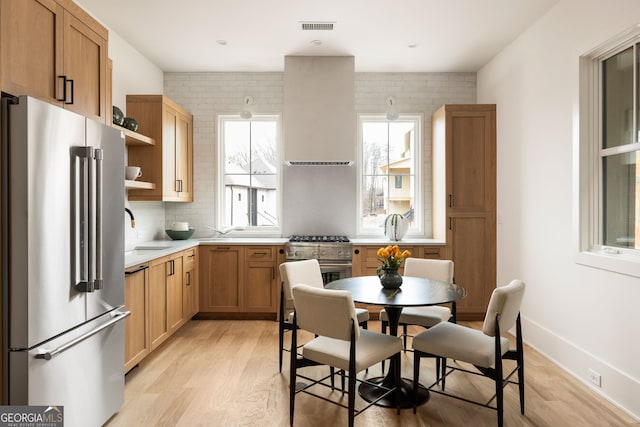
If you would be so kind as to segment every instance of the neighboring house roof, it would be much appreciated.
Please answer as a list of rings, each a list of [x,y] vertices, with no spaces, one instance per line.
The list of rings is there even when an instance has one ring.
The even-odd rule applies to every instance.
[[[411,169],[413,165],[412,157],[408,156],[391,162],[387,164],[379,166],[381,170],[386,173],[388,168],[390,170],[399,169]]]
[[[227,163],[225,170],[226,174],[224,180],[225,186],[248,187],[267,189],[276,189],[277,177],[275,173],[276,168],[261,160],[253,162],[252,168],[253,176],[250,175],[248,168],[244,165],[239,165],[232,163]]]

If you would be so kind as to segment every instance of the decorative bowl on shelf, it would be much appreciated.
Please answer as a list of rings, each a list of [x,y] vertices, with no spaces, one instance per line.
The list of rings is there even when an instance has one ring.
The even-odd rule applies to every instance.
[[[115,106],[112,107],[113,119],[113,123],[119,126],[123,126],[124,119],[124,115],[122,111],[119,107]]]
[[[168,236],[173,240],[185,240],[190,238],[193,234],[195,230],[194,228],[190,228],[187,230],[177,230],[167,229],[165,230]]]
[[[138,124],[136,120],[130,117],[124,117],[122,126],[132,131],[136,132],[138,128]]]

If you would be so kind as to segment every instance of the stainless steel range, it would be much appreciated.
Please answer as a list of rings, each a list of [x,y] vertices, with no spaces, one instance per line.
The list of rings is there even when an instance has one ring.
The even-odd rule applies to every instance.
[[[352,245],[346,236],[330,236],[292,235],[286,246],[286,261],[292,261],[310,259],[317,259],[320,265],[323,278],[325,283],[347,277],[351,277],[352,261]]]

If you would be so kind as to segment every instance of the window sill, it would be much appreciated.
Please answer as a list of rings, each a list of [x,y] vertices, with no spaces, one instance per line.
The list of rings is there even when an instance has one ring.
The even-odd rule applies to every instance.
[[[635,277],[640,277],[640,258],[623,254],[613,254],[598,252],[588,252],[580,252],[576,257],[576,263],[592,267],[610,271]]]

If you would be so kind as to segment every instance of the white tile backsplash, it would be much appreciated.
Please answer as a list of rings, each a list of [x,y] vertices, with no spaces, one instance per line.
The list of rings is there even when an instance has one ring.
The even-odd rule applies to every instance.
[[[125,245],[129,247],[143,241],[166,238],[163,228],[174,221],[188,221],[196,230],[195,237],[211,235],[204,225],[215,225],[215,189],[217,129],[217,114],[239,113],[244,95],[250,95],[255,99],[251,109],[256,114],[281,114],[283,98],[283,72],[251,73],[244,72],[220,73],[164,73],[164,91],[166,95],[192,113],[194,117],[194,203],[129,202],[136,217],[136,229],[130,229],[127,215],[125,219]],[[396,100],[395,108],[401,113],[419,113],[423,115],[423,159],[425,230],[431,230],[431,115],[444,103],[476,103],[476,73],[359,73],[355,74],[356,90],[356,113],[384,113],[386,109],[385,98],[391,94]],[[325,168],[312,171],[314,182],[309,186],[283,185],[292,194],[284,194],[286,210],[292,209],[286,200],[310,200],[306,195],[296,191],[307,191],[336,175],[334,168]],[[325,202],[318,200],[315,210],[312,198],[303,215],[310,224],[327,226]],[[353,206],[346,209],[332,211],[332,222],[339,224],[341,229],[355,230]],[[355,174],[346,173],[347,177],[354,182],[343,182],[344,193],[337,196],[337,200],[346,200],[352,197],[356,185]],[[289,211],[284,213],[285,222],[288,217],[291,221],[291,227],[284,223],[284,232],[302,232],[298,215]],[[283,175],[300,177],[306,175],[303,170]]]

